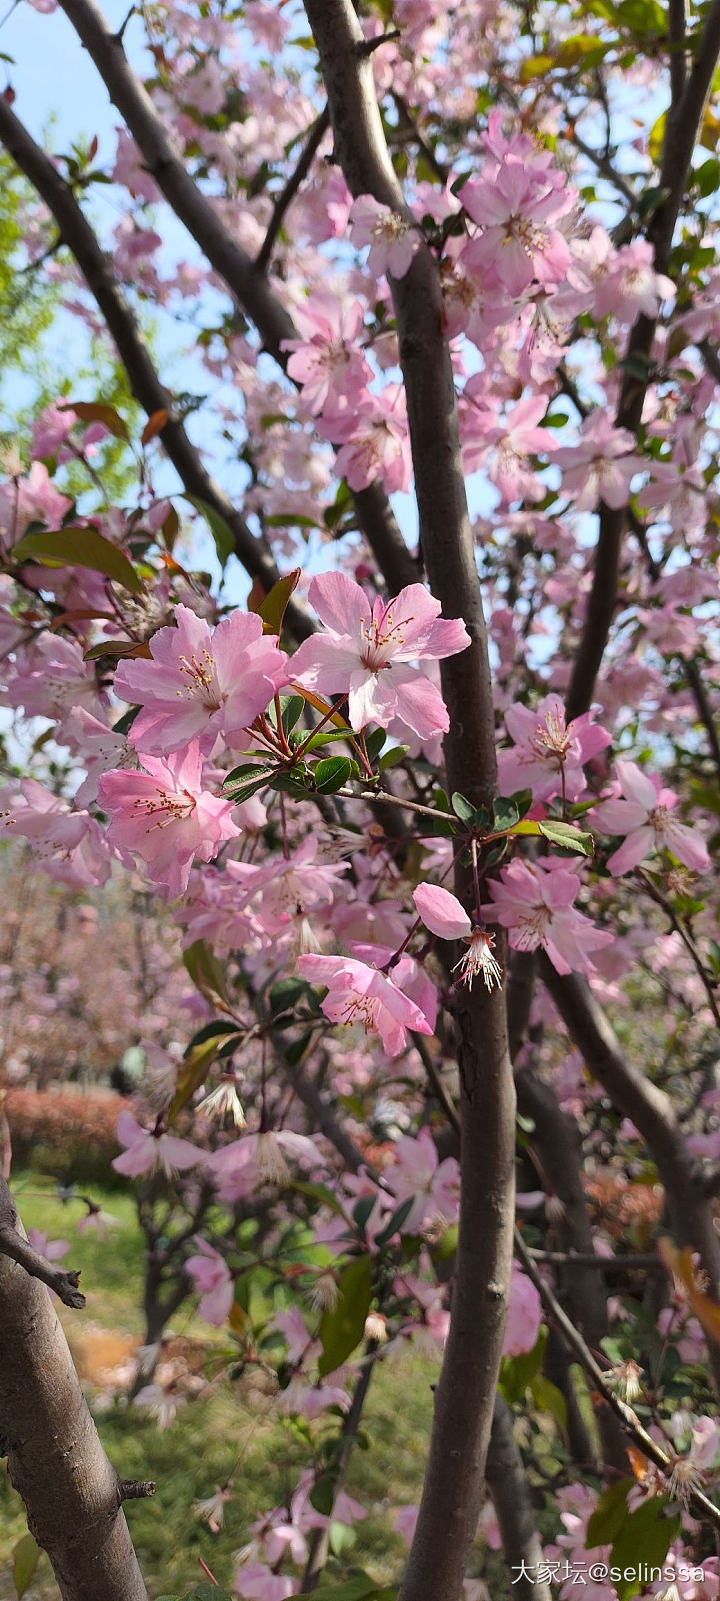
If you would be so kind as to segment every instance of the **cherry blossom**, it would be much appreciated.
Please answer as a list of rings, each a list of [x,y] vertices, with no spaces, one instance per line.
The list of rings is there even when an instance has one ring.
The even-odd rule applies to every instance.
[[[287,664],[274,636],[264,636],[262,619],[254,614],[236,611],[211,631],[207,623],[185,605],[176,606],[176,627],[161,628],[150,641],[152,661],[139,660],[123,663],[117,670],[114,686],[117,694],[143,708],[133,725],[130,738],[144,753],[165,754],[177,751],[198,738],[202,749],[209,751],[219,733],[231,745],[242,739],[244,729],[266,708],[275,691],[287,681]]]
[[[367,194],[359,196],[353,203],[350,212],[350,238],[359,249],[369,245],[368,267],[378,278],[387,273],[398,279],[406,275],[421,241],[419,232],[404,218]]]
[[[575,446],[557,448],[552,460],[563,469],[563,490],[572,496],[575,510],[591,511],[602,499],[609,507],[618,508],[626,505],[630,496],[630,486],[643,462],[632,452],[634,440],[629,430],[615,428],[607,411],[597,409],[583,424],[579,441]]]
[[[530,951],[542,947],[559,973],[566,974],[572,971],[589,972],[594,967],[589,954],[613,943],[614,936],[610,931],[599,929],[573,906],[582,884],[579,876],[567,867],[558,865],[551,859],[528,861],[517,858],[502,872],[500,880],[490,880],[488,884],[492,900],[481,909],[488,921],[499,922],[509,930],[509,942],[513,949]]]
[[[457,1219],[459,1200],[459,1168],[455,1158],[449,1157],[440,1161],[435,1143],[428,1129],[422,1129],[416,1138],[405,1136],[396,1142],[394,1149],[394,1162],[384,1170],[384,1180],[399,1201],[412,1198],[413,1204],[402,1226],[409,1233],[420,1231],[425,1223],[440,1216],[449,1224]]]
[[[604,800],[595,809],[593,814],[598,827],[612,834],[626,834],[625,842],[608,858],[608,867],[613,874],[621,875],[635,868],[655,850],[667,848],[687,867],[694,872],[703,872],[709,865],[709,855],[704,841],[698,831],[679,822],[673,815],[677,802],[676,793],[664,787],[658,776],[646,774],[635,762],[619,759],[615,766],[621,798]]]
[[[112,1165],[117,1172],[129,1177],[134,1177],[160,1169],[170,1178],[195,1166],[205,1160],[205,1153],[191,1143],[172,1135],[147,1130],[141,1127],[130,1111],[120,1113],[117,1129],[118,1139],[126,1148],[122,1154],[114,1159]]]
[[[326,412],[318,424],[318,433],[340,445],[336,460],[337,472],[346,477],[351,489],[362,490],[381,477],[389,492],[408,491],[413,477],[407,422],[400,386],[387,385],[381,400],[369,391],[365,391],[357,403]]]
[[[5,796],[0,802],[0,824],[8,834],[25,838],[32,843],[35,858],[53,876],[61,881],[81,887],[104,885],[110,876],[111,860],[105,836],[96,819],[83,809],[74,810],[68,803],[34,779],[28,778],[21,783],[19,794]]]
[[[460,196],[465,209],[481,231],[463,251],[462,263],[471,274],[491,274],[509,295],[520,295],[535,279],[548,288],[560,283],[568,272],[572,260],[567,241],[555,225],[572,207],[574,196],[566,187],[566,175],[546,165],[538,151],[536,160],[530,162],[511,152],[503,154],[499,163],[489,163],[487,176],[471,180],[463,186]]]
[[[220,1199],[233,1201],[251,1193],[258,1186],[264,1183],[283,1185],[289,1181],[291,1174],[288,1159],[312,1170],[324,1166],[324,1158],[313,1140],[286,1129],[266,1129],[254,1134],[244,1134],[240,1139],[216,1151],[206,1158],[206,1167],[217,1186]]]
[[[561,793],[569,801],[576,801],[584,792],[586,783],[583,766],[611,744],[611,734],[594,721],[595,710],[585,713],[568,724],[563,703],[559,695],[551,694],[543,699],[536,712],[518,702],[508,707],[504,715],[507,730],[514,742],[514,750],[501,750],[498,755],[498,775],[502,793],[511,794],[526,787],[532,790],[535,801],[546,801]]]
[[[220,1326],[226,1321],[232,1305],[234,1296],[234,1283],[224,1258],[206,1241],[199,1237],[195,1237],[199,1252],[186,1260],[185,1267],[201,1297],[198,1308],[199,1315],[214,1326]]]
[[[100,803],[110,814],[108,837],[111,843],[136,853],[143,859],[154,882],[165,885],[171,894],[180,895],[186,890],[194,858],[208,862],[215,856],[222,842],[236,837],[239,831],[231,816],[232,804],[202,788],[202,758],[199,744],[196,739],[185,750],[168,756],[166,760],[143,754],[144,771],[135,772],[114,770],[105,774],[99,784]]]
[[[302,385],[303,399],[313,412],[337,410],[344,399],[355,400],[373,376],[372,368],[357,342],[363,327],[364,315],[362,302],[358,300],[344,304],[328,293],[318,291],[297,311],[296,319],[304,337],[283,342],[284,348],[292,352],[288,365],[288,375]]]
[[[343,573],[318,576],[310,585],[309,599],[329,632],[304,642],[291,662],[294,681],[309,688],[348,695],[349,721],[359,731],[370,722],[395,718],[423,738],[448,729],[448,716],[439,692],[411,663],[423,659],[442,659],[466,649],[470,638],[461,619],[447,620],[440,617],[440,605],[421,584],[408,586],[386,604],[379,598],[371,605],[363,590]]]
[[[503,1347],[503,1355],[513,1357],[533,1349],[538,1338],[542,1316],[542,1308],[539,1292],[527,1275],[514,1262],[513,1267],[508,1314]]]
[[[424,1034],[432,1034],[432,1028],[423,1011],[392,982],[392,977],[355,959],[338,956],[324,956],[311,953],[298,958],[298,972],[313,982],[328,985],[328,992],[322,1003],[323,1012],[333,1023],[362,1024],[366,1032],[378,1030],[388,1056],[397,1056],[405,1047],[408,1028]]]

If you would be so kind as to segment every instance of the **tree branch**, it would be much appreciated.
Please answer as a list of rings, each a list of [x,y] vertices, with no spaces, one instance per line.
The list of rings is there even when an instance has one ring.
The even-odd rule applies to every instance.
[[[28,1275],[39,1280],[55,1292],[64,1304],[73,1309],[80,1309],[85,1306],[85,1297],[79,1290],[80,1272],[56,1268],[31,1246],[23,1232],[17,1231],[18,1217],[6,1181],[0,1177],[0,1254],[20,1265]]]
[[[64,1601],[148,1601],[121,1505],[118,1477],[103,1450],[77,1378],[55,1307],[45,1288],[25,1266],[0,1253],[0,1432],[7,1455],[9,1478],[26,1505],[29,1529],[49,1557]],[[12,1214],[19,1239],[24,1236],[6,1185],[0,1180],[0,1203],[3,1219]]]
[[[419,1516],[399,1601],[458,1601],[483,1496],[483,1480],[509,1289],[514,1178],[514,1092],[508,1048],[504,993],[479,987],[457,994],[456,1019],[461,1090],[461,1211],[457,1266],[450,1330],[438,1389],[428,1465]],[[444,746],[448,785],[481,806],[493,797],[496,781],[494,721],[486,628],[463,477],[452,368],[443,329],[442,300],[437,264],[422,240],[406,277],[391,282],[407,401],[423,557],[432,590],[447,617],[462,616],[472,639],[469,649],[441,664],[442,687],[451,722]],[[362,30],[350,0],[307,0],[306,9],[319,52],[338,158],[353,196],[368,192],[416,228],[390,160]],[[470,899],[470,870],[459,865],[454,885],[461,898]]]
[[[486,1483],[492,1499],[501,1533],[506,1564],[511,1573],[512,1593],[520,1601],[551,1601],[551,1590],[548,1582],[535,1580],[527,1576],[542,1563],[542,1545],[536,1526],[527,1478],[514,1436],[512,1410],[499,1393],[495,1401],[491,1438],[487,1456]],[[513,1580],[511,1571],[516,1568],[521,1568],[520,1578]]]
[[[125,368],[133,395],[149,415],[160,409],[168,411],[168,421],[161,432],[162,443],[188,494],[207,502],[228,525],[233,535],[236,555],[248,572],[269,591],[280,575],[267,545],[253,534],[241,514],[209,474],[174,410],[173,398],[160,381],[133,312],[113,274],[110,264],[72,191],[44,151],[38,146],[5,99],[0,96],[0,140],[51,212],[103,316]],[[291,598],[287,615],[290,628],[297,639],[308,637],[314,626],[306,610]]]
[[[537,1288],[544,1306],[588,1375],[622,1425],[627,1434],[644,1455],[670,1477],[673,1465],[670,1458],[646,1430],[632,1408],[622,1400],[607,1381],[607,1375],[601,1368],[583,1338],[570,1319],[539,1272],[527,1248],[520,1232],[515,1232],[515,1251],[525,1271]],[[694,1515],[720,1530],[720,1511],[701,1490],[693,1490],[688,1498],[689,1508]]]
[[[272,216],[263,242],[254,264],[256,270],[265,273],[269,266],[274,246],[289,207],[309,172],[323,138],[330,125],[328,108],[327,106],[312,125],[295,168],[275,201]]]
[[[713,1214],[669,1095],[642,1075],[626,1060],[612,1028],[584,978],[576,972],[561,978],[547,958],[541,958],[543,978],[576,1047],[580,1050],[592,1075],[601,1083],[616,1107],[634,1123],[649,1148],[668,1199],[673,1230],[679,1242],[697,1251],[714,1299],[720,1298],[720,1245],[714,1226]],[[720,1345],[710,1340],[709,1353],[716,1382],[720,1387]]]
[[[659,183],[664,196],[652,215],[645,235],[653,247],[656,271],[666,272],[675,227],[682,204],[688,171],[720,52],[720,0],[712,0],[696,61],[685,83],[681,97],[668,116]],[[616,608],[620,559],[627,508],[611,508],[601,502],[598,509],[599,525],[592,584],[581,638],[575,660],[567,698],[568,719],[574,718],[590,708]],[[652,353],[657,319],[642,314],[632,328],[625,359],[626,364],[615,425],[637,435],[652,369]],[[639,366],[646,375],[637,377]]]

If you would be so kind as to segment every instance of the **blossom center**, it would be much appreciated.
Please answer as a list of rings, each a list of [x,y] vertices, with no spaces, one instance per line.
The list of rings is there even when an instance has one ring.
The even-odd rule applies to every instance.
[[[150,832],[153,827],[163,828],[174,822],[187,820],[196,808],[196,800],[187,790],[170,792],[164,789],[158,789],[155,796],[138,797],[133,802],[133,809],[136,813],[154,819],[147,831]]]
[[[373,673],[390,666],[389,658],[403,647],[405,636],[404,630],[410,619],[394,620],[392,609],[387,609],[379,619],[362,620],[361,625],[361,634],[362,638],[361,663]]]
[[[531,749],[540,759],[552,758],[560,764],[566,761],[572,744],[573,736],[570,729],[566,726],[564,708],[558,707],[547,712],[544,721],[538,724],[530,741]]]
[[[380,1011],[380,1003],[377,998],[366,996],[359,996],[348,1001],[342,1012],[342,1016],[345,1023],[350,1024],[361,1023],[366,1033],[377,1029]]]
[[[189,658],[182,654],[178,659],[179,672],[189,681],[184,688],[177,691],[178,696],[197,697],[209,711],[217,711],[223,702],[218,683],[215,662],[209,650],[203,650],[199,657],[194,653]]]

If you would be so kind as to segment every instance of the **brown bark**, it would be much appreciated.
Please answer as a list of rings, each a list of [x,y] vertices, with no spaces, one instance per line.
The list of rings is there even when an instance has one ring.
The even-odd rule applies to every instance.
[[[509,1289],[514,1183],[515,1098],[507,1040],[505,996],[476,985],[472,992],[458,992],[456,1015],[461,1092],[461,1198],[459,1242],[450,1331],[438,1389],[429,1458],[417,1527],[398,1601],[458,1601],[480,1510]],[[443,327],[441,290],[436,262],[422,241],[407,276],[391,283],[407,402],[423,556],[430,585],[446,617],[463,617],[472,641],[466,652],[442,663],[442,688],[450,716],[445,755],[448,790],[461,792],[477,805],[492,799],[496,781],[493,710],[485,620],[463,477],[452,369]],[[372,66],[351,0],[307,0],[306,10],[318,46],[338,158],[352,194],[369,193],[414,225],[390,160],[374,90]],[[455,890],[467,903],[473,899],[469,866],[458,864]]]
[[[83,1395],[50,1292],[45,1285],[9,1256],[0,1254],[0,1450],[7,1455],[9,1478],[25,1503],[30,1530],[51,1561],[63,1601],[146,1601],[146,1591],[122,1508],[122,1500],[148,1493],[149,1486],[122,1485],[103,1449]],[[11,1211],[19,1241],[25,1238],[4,1182],[0,1180],[0,1204],[5,1217]]]

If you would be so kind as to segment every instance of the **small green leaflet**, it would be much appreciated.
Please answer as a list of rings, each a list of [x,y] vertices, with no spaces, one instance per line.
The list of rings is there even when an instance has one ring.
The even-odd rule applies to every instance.
[[[370,1307],[372,1292],[372,1263],[369,1255],[363,1255],[349,1263],[339,1277],[339,1298],[336,1306],[325,1311],[320,1325],[320,1338],[324,1349],[317,1368],[322,1378],[333,1372],[351,1355],[363,1338],[365,1323]]]

